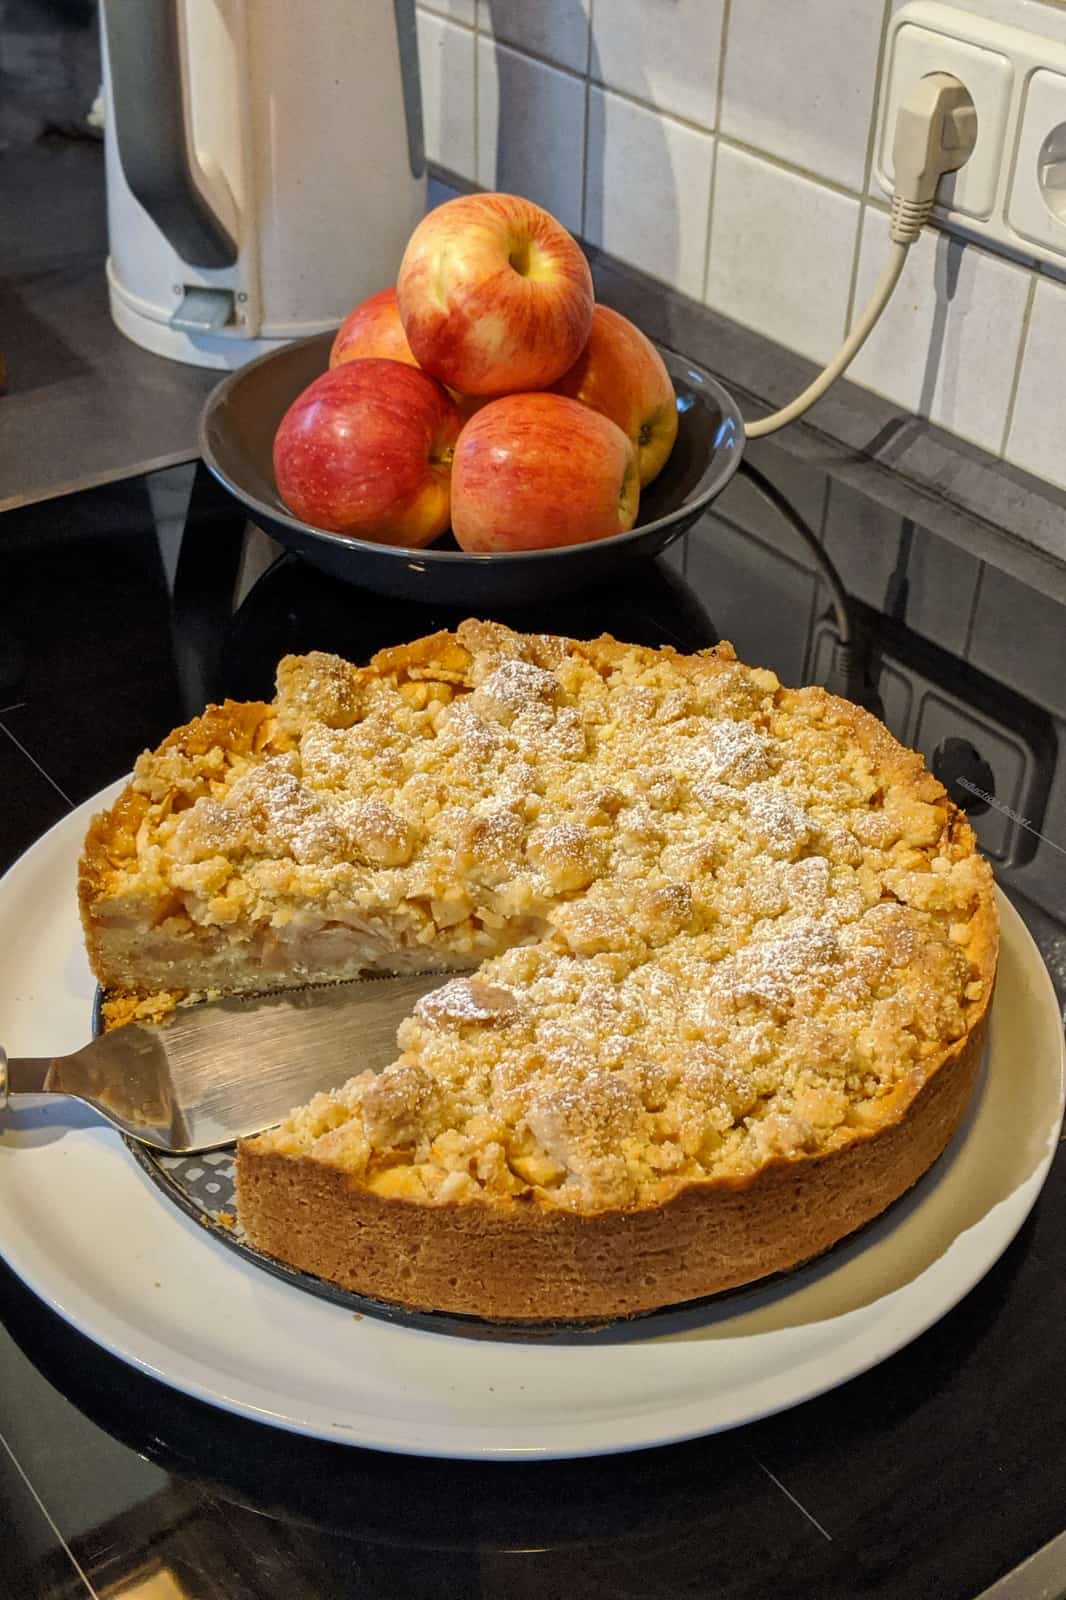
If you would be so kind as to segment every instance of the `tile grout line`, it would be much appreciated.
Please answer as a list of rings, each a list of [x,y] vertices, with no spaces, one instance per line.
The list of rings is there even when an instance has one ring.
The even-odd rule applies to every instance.
[[[814,593],[809,611],[808,630],[805,638],[802,643],[802,659],[797,686],[802,687],[812,686],[812,678],[816,661],[815,629],[817,623],[822,593],[822,583],[816,575],[813,584]]]
[[[810,1511],[791,1492],[759,1458],[753,1455],[751,1458],[760,1469],[817,1530],[827,1542],[834,1542],[833,1537]]]
[[[1028,291],[1023,316],[1017,355],[1009,391],[1003,432],[1000,443],[999,456],[1005,458],[1013,425],[1016,402],[1029,343],[1030,325],[1035,302],[1036,291],[1040,276],[1037,272],[1033,272]]]
[[[732,0],[724,0],[721,30],[719,44],[719,56],[713,124],[714,140],[711,155],[711,167],[707,225],[705,239],[702,288],[702,302],[708,305],[714,204],[716,191],[720,133],[729,29],[731,18]]]
[[[477,32],[477,6],[475,1],[473,22],[469,22],[441,8],[431,0],[417,0],[417,9],[425,11],[441,20],[449,22],[469,32]]]
[[[582,157],[582,173],[579,235],[583,240],[587,240],[588,200],[589,166],[589,135],[591,104],[591,86],[586,78],[584,89]]]
[[[818,542],[827,555],[826,542],[828,530],[832,483],[827,473],[823,489],[821,518],[818,530]]]
[[[719,131],[716,136],[719,142],[728,147],[757,159],[790,175],[801,179],[842,197],[861,203],[863,198],[858,191],[768,151],[747,143],[731,135]],[[676,116],[672,113],[659,111],[659,113],[707,135],[707,130]]]
[[[480,40],[479,9],[478,0],[473,0],[474,10],[474,19],[472,27],[473,39],[473,160],[474,183],[481,184],[481,151],[479,125],[480,121]],[[496,149],[493,153],[492,170],[494,188],[499,142],[497,134]]]
[[[721,132],[722,112],[728,47],[729,31],[731,22],[732,0],[724,0],[720,40],[720,56],[717,75],[715,109],[712,131],[717,135]]]
[[[528,59],[564,76],[580,81],[589,81],[591,74],[563,63],[534,48],[514,42],[504,36],[466,24],[456,23],[467,32],[476,33],[477,37],[484,39],[511,53]]]
[[[75,803],[49,774],[10,730],[5,724],[0,723],[0,729],[66,803],[72,809]]]
[[[885,0],[882,18],[880,39],[875,70],[875,82],[871,108],[871,115],[864,166],[862,192],[864,199],[869,191],[881,109],[878,100],[878,91],[881,85],[892,10],[891,0]]]
[[[87,1594],[94,1600],[100,1600],[97,1590],[93,1586],[74,1554],[48,1509],[5,1438],[0,1433],[0,1443],[30,1495],[53,1532],[60,1546],[84,1584]]]
[[[987,564],[983,560],[979,566],[975,587],[962,648],[962,656],[963,660],[969,661],[972,646]]]
[[[719,142],[716,136],[713,143],[709,183],[708,214],[705,236],[701,300],[704,305],[710,305],[709,297],[711,266],[711,251],[713,216],[717,176]]]
[[[859,214],[844,325],[846,335],[851,329],[855,314],[855,303],[858,287],[861,256],[865,233],[867,201],[881,111],[878,94],[882,79],[891,13],[891,0],[884,0],[879,43],[875,69],[874,87],[864,163]]]
[[[589,136],[591,101],[591,70],[593,39],[594,0],[589,0],[588,27],[586,53],[586,68],[583,80],[584,91],[582,142],[582,172],[580,210],[580,236],[583,241],[587,238],[589,163]]]

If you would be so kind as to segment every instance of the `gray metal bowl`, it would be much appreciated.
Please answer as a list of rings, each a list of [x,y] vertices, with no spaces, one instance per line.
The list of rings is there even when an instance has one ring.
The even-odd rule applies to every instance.
[[[289,344],[254,361],[225,378],[208,397],[201,419],[200,442],[204,461],[220,483],[244,505],[251,520],[271,536],[335,578],[391,596],[430,603],[478,608],[505,605],[518,606],[616,577],[623,562],[655,556],[688,530],[728,483],[739,465],[744,443],[744,424],[733,398],[713,377],[667,349],[660,350],[676,389],[680,425],[677,442],[666,467],[641,497],[639,522],[628,534],[558,549],[502,554],[469,554],[459,550],[449,534],[428,549],[408,550],[326,532],[296,518],[285,508],[277,492],[272,467],[272,445],[277,426],[293,399],[327,367],[332,333]]]

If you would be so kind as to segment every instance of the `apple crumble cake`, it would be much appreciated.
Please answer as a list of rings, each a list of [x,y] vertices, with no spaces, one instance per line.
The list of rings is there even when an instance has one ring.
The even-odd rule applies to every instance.
[[[772,672],[742,666],[727,643],[697,654],[541,636],[473,622],[378,655],[363,669],[318,652],[280,662],[275,702],[215,706],[139,759],[129,788],[90,828],[80,871],[80,901],[88,947],[114,1022],[185,995],[344,979],[357,973],[441,968],[442,982],[399,1028],[396,1061],[378,1075],[361,1071],[354,1037],[351,1077],[237,1150],[239,1218],[251,1243],[288,1263],[368,1295],[412,1306],[511,1319],[604,1318],[702,1296],[784,1269],[821,1252],[899,1197],[939,1155],[962,1115],[975,1078],[996,963],[997,931],[991,875],[968,824],[921,762],[868,713],[817,688],[785,689]]]

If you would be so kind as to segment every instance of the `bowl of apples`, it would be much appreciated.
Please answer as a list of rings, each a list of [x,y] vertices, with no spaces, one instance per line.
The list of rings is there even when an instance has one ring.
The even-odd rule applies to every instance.
[[[616,576],[622,562],[658,554],[689,529],[733,476],[744,448],[744,426],[734,400],[712,376],[649,339],[627,318],[595,302],[589,266],[574,239],[548,212],[519,196],[482,194],[459,197],[429,212],[411,235],[396,283],[356,306],[339,329],[285,346],[230,374],[208,398],[200,425],[204,462],[264,531],[330,574],[380,593],[452,606],[520,605]]]

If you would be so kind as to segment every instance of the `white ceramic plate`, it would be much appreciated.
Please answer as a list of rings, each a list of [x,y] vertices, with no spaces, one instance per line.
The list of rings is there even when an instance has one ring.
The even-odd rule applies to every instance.
[[[998,1258],[1021,1226],[1039,1192],[1057,1144],[1063,1108],[1063,1039],[1057,1001],[1039,955],[1018,914],[1001,898],[1003,944],[989,1055],[971,1111],[939,1164],[890,1214],[822,1261],[774,1285],[728,1297],[715,1306],[601,1334],[502,1344],[415,1330],[352,1314],[280,1282],[220,1245],[167,1201],[139,1169],[117,1136],[69,1102],[24,1101],[0,1120],[0,1251],[30,1288],[84,1334],[139,1369],[216,1406],[309,1435],[397,1452],[468,1458],[556,1458],[637,1449],[725,1429],[806,1400],[866,1370],[912,1340],[957,1303]],[[38,1055],[74,1049],[88,1037],[93,984],[84,957],[75,906],[75,866],[89,814],[111,796],[107,793],[62,820],[0,882],[0,1037],[11,1054]]]

